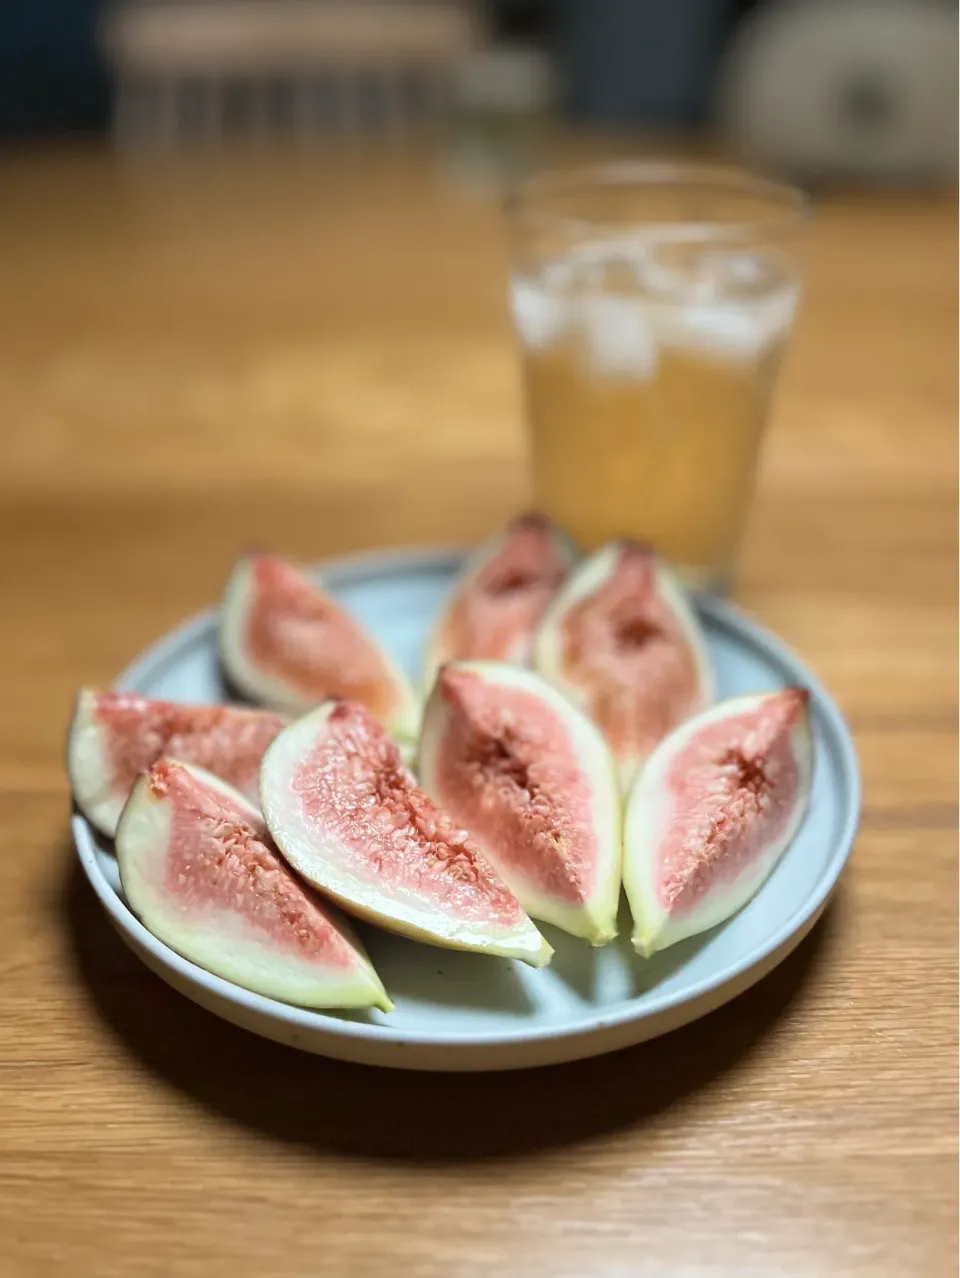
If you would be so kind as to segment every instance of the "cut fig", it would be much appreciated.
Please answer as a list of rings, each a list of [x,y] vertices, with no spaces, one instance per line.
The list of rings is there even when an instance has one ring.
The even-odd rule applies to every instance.
[[[163,757],[136,782],[117,829],[116,848],[122,886],[128,903],[150,932],[189,961],[248,990],[289,1003],[308,1007],[393,1008],[378,975],[345,922],[337,917],[283,863],[256,808],[238,792],[201,769]]]
[[[99,829],[111,837],[136,778],[164,753],[203,767],[254,800],[258,797],[259,766],[265,749],[288,721],[284,716],[266,711],[220,705],[189,705],[153,699],[133,694],[104,692],[86,689],[79,692],[67,740],[67,765],[74,797],[83,814]]]
[[[301,714],[330,697],[347,697],[366,706],[392,734],[402,738],[415,738],[419,723],[419,705],[409,681],[358,621],[339,603],[298,569],[275,555],[259,554],[240,560],[228,583],[221,613],[220,636],[221,659],[229,679],[245,696],[276,709]]]
[[[649,753],[680,722],[706,708],[713,699],[712,677],[705,642],[695,615],[678,583],[650,548],[623,540],[606,546],[576,568],[548,609],[536,641],[535,667],[598,724],[614,753],[622,788],[626,792]]]
[[[615,937],[621,873],[621,811],[613,760],[597,727],[536,673],[500,663],[457,661],[441,668],[425,711],[419,758],[421,784],[438,804],[466,829],[529,914],[598,945]]]
[[[272,836],[290,865],[304,878],[353,913],[391,930],[441,946],[521,959],[537,967],[548,963],[552,950],[466,833],[418,787],[394,744],[366,708],[346,700],[324,704],[282,732],[265,756],[261,772],[261,804]]]
[[[740,697],[720,703],[676,729],[650,757],[628,800],[624,847],[624,884],[634,917],[634,947],[645,956],[712,927],[733,915],[756,893],[796,834],[806,810],[812,777],[813,749],[805,689],[789,688],[781,692]]]
[[[534,634],[549,603],[568,574],[577,556],[571,541],[542,515],[529,514],[516,518],[505,530],[486,542],[471,557],[451,593],[429,641],[424,683],[429,692],[441,663],[457,659],[484,659],[527,665],[531,659]]]

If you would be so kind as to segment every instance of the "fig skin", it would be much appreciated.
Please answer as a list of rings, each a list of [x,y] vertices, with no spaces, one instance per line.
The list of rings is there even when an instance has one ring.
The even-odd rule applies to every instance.
[[[598,947],[615,938],[621,879],[622,812],[612,757],[598,728],[536,673],[503,663],[466,660],[443,665],[426,706],[419,753],[419,773],[424,789],[468,831],[531,917],[547,922]],[[464,676],[488,691],[494,717],[501,703],[519,699],[515,717],[530,703],[546,717],[524,734],[523,724],[510,724],[510,712],[503,718],[513,746],[507,748],[497,736],[475,735],[457,707],[456,680]],[[471,746],[505,761],[502,770],[495,764],[486,797],[472,786],[454,793],[443,778],[452,761],[472,772],[470,757],[456,758],[457,747],[468,754]],[[480,834],[492,797],[518,799],[514,810],[531,843],[527,865],[518,863],[516,827]],[[558,766],[543,756],[543,738],[557,730],[576,758],[577,774],[571,779],[568,758],[561,753]],[[584,840],[591,839],[592,860],[583,863]],[[585,802],[589,808],[589,824],[576,809]],[[564,781],[575,791],[565,806]],[[524,758],[522,785],[514,775]],[[501,817],[512,823],[509,811],[501,810]]]
[[[305,880],[350,913],[388,930],[440,947],[518,959],[538,968],[549,963],[553,951],[469,837],[427,796],[404,763],[397,746],[365,708],[342,699],[324,703],[280,733],[266,753],[261,770],[261,805],[269,830],[289,865]]]
[[[679,726],[653,751],[628,798],[624,827],[624,885],[634,919],[633,946],[644,957],[723,923],[746,905],[768,878],[798,832],[806,813],[812,782],[814,750],[806,690],[789,687],[778,692],[747,695],[721,702]],[[708,758],[690,761],[678,780],[689,784],[698,766],[710,768],[701,787],[702,808],[682,806],[682,798],[671,792],[676,780],[670,769],[687,752],[695,751],[700,740]],[[768,731],[766,748],[743,758],[743,723],[764,714],[777,715],[777,727]],[[681,838],[685,861],[679,868],[663,863],[671,840]],[[690,838],[690,819],[699,813],[704,834]],[[741,768],[736,784],[723,782],[735,766]],[[724,724],[730,727],[729,749],[722,741]],[[665,875],[681,876],[665,891]],[[764,836],[750,848],[747,835]]]
[[[409,679],[347,607],[326,592],[321,585],[300,568],[273,554],[259,553],[246,556],[235,565],[225,589],[220,618],[219,647],[221,665],[231,685],[251,701],[294,716],[304,714],[333,695],[344,695],[342,659],[332,659],[327,670],[313,669],[310,678],[328,682],[322,690],[307,689],[295,670],[286,673],[266,668],[253,651],[250,632],[254,621],[258,572],[269,571],[286,576],[303,595],[324,610],[327,630],[339,631],[338,638],[346,638],[346,657],[357,651],[364,659],[364,696],[355,688],[352,699],[371,702],[367,707],[380,718],[388,732],[398,740],[415,740],[419,729],[421,705]],[[384,700],[389,703],[389,709],[379,709]]]
[[[715,698],[712,665],[699,621],[682,587],[662,559],[648,546],[626,540],[606,544],[573,570],[545,613],[535,641],[533,667],[598,724],[614,754],[622,794],[627,794],[648,756],[664,736],[686,718],[707,708]],[[600,649],[586,651],[587,670],[572,668],[566,658],[572,617],[584,622],[582,610],[634,570],[643,574],[653,587],[636,601],[628,593],[615,605],[597,603]],[[644,648],[688,667],[689,688],[675,705],[665,705],[661,668],[636,668],[631,644],[623,655],[615,632],[618,606],[626,610],[625,632],[635,633],[637,649],[652,640],[654,647]],[[631,719],[624,708],[639,701],[638,718]],[[624,741],[620,739],[625,731],[636,739]],[[593,653],[610,658],[597,662]]]
[[[121,882],[127,902],[151,933],[187,960],[247,990],[294,1005],[317,1008],[378,1008],[388,1013],[394,1006],[350,925],[296,878],[272,843],[260,812],[238,792],[202,769],[163,757],[137,780],[117,825],[116,850]]]
[[[526,666],[531,664],[536,631],[549,601],[580,556],[569,536],[536,511],[515,517],[502,530],[485,540],[473,551],[450,590],[428,640],[423,679],[424,694],[431,692],[439,667],[447,661],[465,659],[488,659]],[[473,633],[465,640],[451,633],[459,612],[468,609],[472,596],[478,592],[490,608],[489,625],[498,628],[498,635]],[[538,560],[537,547],[524,542],[532,535],[543,539],[547,554]],[[524,589],[531,589],[538,598],[544,590],[547,596],[532,605]],[[517,628],[507,642],[510,620]]]
[[[66,764],[74,799],[86,818],[101,832],[114,838],[119,818],[138,774],[164,754],[176,753],[185,762],[201,765],[244,793],[248,800],[258,796],[259,761],[268,743],[285,725],[288,717],[249,707],[176,703],[125,693],[103,692],[84,687],[77,696],[66,742]],[[123,757],[124,745],[134,757],[133,762]]]

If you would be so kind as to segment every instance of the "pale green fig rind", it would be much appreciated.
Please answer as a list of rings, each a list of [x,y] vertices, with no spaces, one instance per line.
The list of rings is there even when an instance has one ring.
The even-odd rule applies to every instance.
[[[576,907],[545,896],[503,864],[495,851],[474,835],[474,840],[529,915],[600,947],[616,937],[621,880],[622,840],[622,809],[612,756],[598,728],[536,672],[498,662],[468,661],[450,663],[451,668],[476,672],[492,686],[517,687],[542,699],[560,716],[574,737],[592,782],[594,794],[594,825],[603,854],[600,878],[588,901]],[[438,781],[436,764],[449,712],[439,687],[435,686],[426,706],[420,742],[418,769],[424,788],[442,808],[447,806]],[[469,824],[453,811],[453,818],[469,829]]]
[[[632,947],[644,958],[727,921],[747,904],[764,884],[794,839],[805,817],[811,791],[814,747],[808,707],[804,706],[791,737],[799,774],[796,800],[788,825],[777,840],[757,858],[752,872],[744,872],[724,901],[708,894],[705,905],[684,914],[672,921],[655,899],[656,845],[664,815],[661,782],[670,762],[701,728],[749,710],[779,693],[756,693],[725,700],[680,725],[650,755],[628,798],[624,826],[623,884],[634,921]]]
[[[247,652],[245,642],[253,596],[251,577],[253,561],[248,557],[237,562],[228,580],[221,605],[218,640],[220,662],[231,683],[249,699],[272,709],[300,716],[319,704],[316,698],[304,695],[293,683],[276,674],[260,669]],[[388,732],[399,740],[415,740],[419,729],[420,702],[410,681],[385,650],[362,625],[354,615],[351,619],[363,633],[366,642],[382,664],[384,674],[398,693],[400,706],[384,725]],[[319,594],[325,594],[322,586],[308,576],[310,583]],[[333,600],[337,608],[350,612],[340,600]]]
[[[454,658],[445,643],[445,631],[450,622],[455,607],[461,598],[472,586],[481,572],[501,551],[507,543],[515,520],[482,542],[468,557],[461,571],[452,585],[440,613],[433,624],[427,643],[422,682],[423,695],[427,696],[433,688],[440,665]],[[550,536],[571,570],[579,558],[579,552],[570,537],[561,529],[551,525]]]
[[[126,797],[114,793],[110,783],[111,763],[103,748],[103,730],[96,720],[96,692],[85,687],[78,691],[67,734],[66,747],[66,766],[73,796],[82,813],[95,828],[110,837],[114,837]]]
[[[116,851],[121,884],[126,901],[150,933],[181,956],[214,975],[257,994],[301,1007],[393,1010],[393,1004],[362,945],[347,921],[326,907],[326,913],[354,951],[354,964],[349,970],[330,972],[330,980],[283,955],[271,956],[268,940],[251,942],[239,918],[231,918],[229,911],[218,909],[199,924],[179,918],[155,898],[143,869],[143,860],[159,851],[161,857],[170,826],[170,802],[152,793],[148,775],[137,779],[117,826]],[[199,767],[170,760],[229,797],[246,811],[255,829],[265,828],[261,814],[241,793]]]
[[[700,711],[709,708],[716,700],[715,675],[704,631],[686,590],[675,573],[663,559],[657,558],[657,577],[659,588],[680,623],[694,656],[697,672]]]
[[[584,713],[589,713],[588,699],[579,687],[564,675],[561,644],[564,619],[573,608],[595,592],[613,575],[623,542],[615,541],[606,544],[575,567],[546,610],[534,642],[533,668],[551,683]],[[698,694],[697,713],[708,708],[716,698],[714,676],[705,637],[698,619],[681,584],[663,559],[656,557],[656,578],[659,590],[676,617],[693,654],[697,673]],[[622,794],[628,793],[644,765],[643,757],[628,756],[614,759]]]
[[[291,810],[289,783],[297,764],[323,736],[326,722],[336,702],[323,703],[280,733],[266,752],[261,769],[261,803],[267,825],[284,858],[299,875],[349,913],[388,930],[434,946],[520,960],[536,968],[548,965],[554,951],[528,918],[510,930],[488,928],[480,924],[450,918],[426,904],[417,908],[409,901],[392,896],[386,889],[377,892],[341,864],[343,858],[334,841],[318,842],[315,831],[310,830],[298,812]]]

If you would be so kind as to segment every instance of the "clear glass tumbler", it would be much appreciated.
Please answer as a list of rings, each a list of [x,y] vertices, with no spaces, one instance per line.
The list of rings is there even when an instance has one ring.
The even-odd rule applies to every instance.
[[[798,300],[797,234],[806,216],[806,202],[800,192],[732,170],[704,165],[620,164],[536,175],[507,201],[512,244],[511,305],[522,350],[536,504],[588,548],[622,535],[652,543],[694,583],[721,590],[729,580],[751,491],[774,381]]]

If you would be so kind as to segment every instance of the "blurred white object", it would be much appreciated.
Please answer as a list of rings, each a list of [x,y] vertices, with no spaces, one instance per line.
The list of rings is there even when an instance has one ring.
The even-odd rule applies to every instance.
[[[472,184],[488,185],[514,182],[535,163],[542,131],[554,98],[555,70],[547,50],[527,45],[497,44],[473,53],[456,69],[451,86],[452,136],[451,170]]]
[[[172,4],[166,0],[129,0],[110,11],[103,24],[102,45],[116,74],[115,133],[121,145],[217,140],[227,133],[353,134],[365,131],[403,132],[437,116],[446,105],[453,68],[480,43],[481,25],[473,5],[464,0],[198,0]]]
[[[774,0],[744,22],[731,45],[720,76],[717,118],[725,135],[746,157],[805,178],[841,177],[899,180],[955,178],[957,162],[957,7],[932,0]]]
[[[504,44],[482,49],[467,59],[458,69],[454,81],[453,92],[456,103],[466,109],[509,115],[540,112],[549,106],[553,96],[554,72],[552,63],[545,51],[536,47]]]

